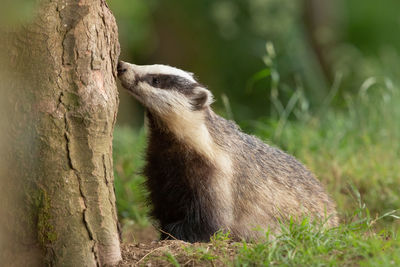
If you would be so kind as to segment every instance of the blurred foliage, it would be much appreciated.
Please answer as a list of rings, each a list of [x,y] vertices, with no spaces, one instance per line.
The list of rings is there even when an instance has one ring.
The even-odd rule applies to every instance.
[[[260,56],[264,53],[265,40],[273,40],[278,48],[280,73],[288,83],[288,87],[294,84],[294,75],[304,71],[304,76],[310,88],[317,92],[323,91],[325,87],[318,76],[313,78],[311,71],[318,67],[308,61],[301,59],[302,55],[310,54],[302,37],[300,17],[301,9],[296,2],[290,0],[276,1],[260,1],[256,0],[240,1],[180,1],[176,0],[168,1],[151,1],[145,4],[140,1],[131,1],[128,8],[125,0],[110,1],[111,7],[115,14],[120,28],[120,37],[122,48],[122,57],[140,64],[148,64],[161,63],[173,65],[193,72],[200,77],[201,82],[209,86],[218,99],[223,92],[232,102],[235,115],[242,119],[254,115],[265,114],[268,101],[268,81],[260,81],[252,92],[244,91],[248,78],[264,66]],[[139,16],[136,10],[141,11]]]
[[[144,178],[140,173],[144,163],[143,156],[143,152],[145,145],[145,135],[143,130],[133,133],[131,128],[125,127],[121,127],[116,130],[114,134],[113,145],[113,149],[115,177],[115,192],[118,199],[117,203],[119,215],[122,220],[127,218],[134,221],[140,225],[144,225],[148,224],[148,220],[149,208],[146,204],[147,193],[144,187]]]
[[[400,36],[393,33],[399,30],[400,21],[396,13],[400,6],[400,2],[396,0],[389,0],[378,6],[374,0],[341,0],[333,2],[328,0],[222,0],[186,1],[178,0],[162,1],[158,0],[144,1],[113,0],[109,2],[119,25],[123,59],[140,64],[149,64],[160,63],[173,65],[196,73],[202,83],[207,85],[216,95],[217,100],[221,100],[221,95],[225,94],[230,101],[233,115],[237,120],[245,120],[271,114],[272,79],[279,83],[275,89],[279,91],[279,100],[286,106],[294,93],[300,88],[309,101],[311,110],[317,111],[329,93],[332,86],[337,82],[339,98],[335,99],[336,106],[343,106],[345,93],[354,94],[366,78],[377,76],[398,79],[400,72],[398,49],[400,48]],[[274,61],[275,76],[271,75],[252,84],[252,88],[248,89],[249,79],[265,65],[262,58],[267,40],[274,45],[276,54]],[[215,106],[223,113],[223,101],[218,101]]]

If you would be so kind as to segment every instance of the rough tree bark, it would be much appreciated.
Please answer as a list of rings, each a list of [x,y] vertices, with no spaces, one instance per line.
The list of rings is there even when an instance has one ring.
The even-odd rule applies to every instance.
[[[1,46],[0,77],[1,96],[0,171],[0,259],[4,266],[42,265],[69,266],[99,266],[116,264],[121,258],[113,181],[112,136],[118,105],[115,70],[119,54],[118,34],[115,20],[104,0],[54,0],[50,1],[38,1],[37,15],[32,22],[2,34]]]

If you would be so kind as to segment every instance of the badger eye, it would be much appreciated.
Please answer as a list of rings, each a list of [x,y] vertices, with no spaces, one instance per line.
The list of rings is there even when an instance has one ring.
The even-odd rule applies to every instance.
[[[152,81],[152,85],[155,86],[156,86],[160,84],[160,79],[157,77],[153,77]]]

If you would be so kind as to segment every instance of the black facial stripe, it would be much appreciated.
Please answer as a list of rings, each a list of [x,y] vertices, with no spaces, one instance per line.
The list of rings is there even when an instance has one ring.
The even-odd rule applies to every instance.
[[[167,90],[175,90],[179,91],[183,93],[188,93],[193,89],[198,86],[201,86],[197,83],[191,81],[183,77],[175,75],[155,74],[148,74],[135,79],[139,82],[145,82],[154,87]]]

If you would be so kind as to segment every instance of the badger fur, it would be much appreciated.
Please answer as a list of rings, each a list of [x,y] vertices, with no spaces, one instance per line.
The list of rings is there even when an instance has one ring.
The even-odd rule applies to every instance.
[[[144,105],[147,111],[149,130],[148,145],[144,173],[147,178],[147,183],[153,208],[153,216],[159,221],[163,238],[173,237],[190,242],[207,241],[218,230],[229,231],[232,237],[238,239],[253,240],[264,236],[264,232],[255,229],[268,229],[273,233],[279,232],[279,222],[291,218],[300,218],[304,216],[325,220],[328,227],[337,226],[338,220],[334,203],[329,197],[317,179],[300,163],[294,157],[264,143],[257,138],[243,133],[236,124],[221,117],[214,113],[210,106],[213,101],[213,97],[210,91],[196,81],[190,73],[166,65],[148,65],[142,66],[122,62],[118,63],[118,75],[123,86]]]

